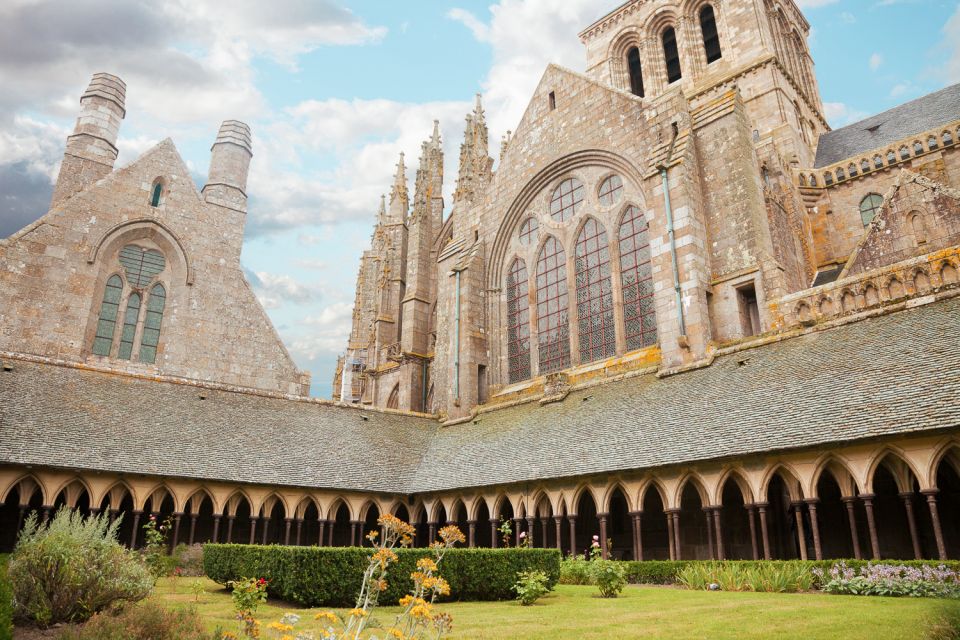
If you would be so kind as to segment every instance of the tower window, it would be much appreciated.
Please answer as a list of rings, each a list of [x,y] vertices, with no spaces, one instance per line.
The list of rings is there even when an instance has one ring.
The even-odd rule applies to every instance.
[[[551,111],[556,109],[556,99],[555,92],[551,91],[548,96],[549,106],[549,108]]]
[[[642,76],[642,72],[639,49],[636,47],[631,47],[627,53],[627,59],[630,81],[631,92],[640,97],[644,97],[644,88]]]
[[[158,207],[161,201],[161,197],[163,189],[163,185],[161,181],[157,181],[154,185],[152,190],[150,203],[152,207]]]
[[[722,57],[720,44],[713,7],[709,5],[704,6],[699,15],[706,57],[708,63],[714,62]]]
[[[743,336],[747,337],[756,335],[760,333],[760,327],[759,308],[754,283],[750,283],[737,289],[737,296],[741,322]]]
[[[682,76],[679,55],[676,40],[676,35],[673,27],[669,27],[663,33],[662,40],[665,58],[668,81],[670,83],[680,80]]]

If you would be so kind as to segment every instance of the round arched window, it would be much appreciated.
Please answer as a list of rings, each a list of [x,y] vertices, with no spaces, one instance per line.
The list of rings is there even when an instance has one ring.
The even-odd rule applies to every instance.
[[[538,235],[538,229],[539,225],[536,218],[530,217],[523,222],[519,230],[519,239],[522,245],[529,245],[536,242]]]
[[[568,178],[562,182],[555,190],[551,199],[550,208],[550,214],[553,219],[560,222],[566,221],[572,218],[577,212],[584,198],[584,191],[583,184],[575,178]]]
[[[862,222],[865,227],[871,223],[880,209],[883,199],[879,194],[871,193],[862,199],[860,203],[860,211]]]
[[[623,182],[620,176],[616,175],[611,175],[601,183],[599,191],[599,201],[602,206],[608,206],[617,203],[622,196],[623,188]]]

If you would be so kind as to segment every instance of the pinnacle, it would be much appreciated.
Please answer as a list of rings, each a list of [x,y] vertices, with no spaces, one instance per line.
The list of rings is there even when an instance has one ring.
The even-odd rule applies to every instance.
[[[435,119],[433,122],[433,130],[431,138],[431,145],[435,147],[435,148],[439,148],[441,142],[440,138],[439,125],[439,121]]]

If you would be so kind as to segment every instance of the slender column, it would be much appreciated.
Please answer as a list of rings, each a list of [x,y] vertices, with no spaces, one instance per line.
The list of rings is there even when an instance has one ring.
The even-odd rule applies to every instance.
[[[183,513],[174,513],[173,524],[172,549],[178,545],[179,539],[179,532],[181,520]]]
[[[669,556],[670,560],[676,560],[677,556],[675,547],[674,524],[671,510],[665,510],[664,512],[666,516],[667,524],[668,544]]]
[[[291,518],[285,518],[284,521],[285,525],[284,536],[284,543],[283,541],[284,546],[290,546],[290,539],[292,520]]]
[[[140,518],[143,512],[136,510],[133,513],[133,524],[130,541],[130,549],[137,549],[137,538],[139,530],[139,526]]]
[[[491,548],[495,549],[499,547],[498,546],[499,540],[498,541],[499,529],[498,531],[499,521],[495,518],[490,518],[491,532]]]
[[[262,517],[263,523],[263,528],[261,540],[261,544],[265,545],[267,544],[269,529],[271,518],[267,516]]]
[[[523,523],[523,519],[519,518],[514,518],[512,522],[513,522],[513,528],[514,532],[513,541],[513,546],[518,548],[520,540],[519,535],[521,531],[521,524]]]
[[[674,521],[674,531],[676,555],[677,560],[682,560],[681,541],[681,535],[679,517],[680,509],[675,509],[672,514],[672,517]]]
[[[637,536],[637,512],[628,512],[631,520],[632,546],[632,557],[635,561],[638,559]]]
[[[801,560],[807,561],[808,557],[806,545],[806,537],[803,519],[802,506],[802,501],[794,501],[792,504],[794,511],[796,521],[798,540],[800,551]]]
[[[214,515],[214,523],[211,542],[214,543],[218,543],[219,537],[219,531],[222,515]]]
[[[873,559],[880,559],[880,553],[878,537],[873,506],[873,502],[874,494],[861,494],[860,497],[864,504],[867,520],[872,556]]]
[[[17,526],[16,530],[18,534],[22,527],[25,516],[28,506],[26,505],[20,505],[19,510]],[[111,525],[113,521],[113,513],[111,510],[110,521]]]
[[[598,513],[597,516],[599,521],[601,544],[601,556],[604,560],[608,559],[610,550],[608,549],[607,538],[607,521],[610,513]]]
[[[351,527],[350,542],[351,547],[357,546],[357,537],[358,521],[351,521],[350,523]],[[435,529],[436,526],[434,522],[431,526]],[[434,536],[432,534],[430,539],[432,540]]]
[[[51,511],[54,507],[45,505],[41,509],[41,524],[46,525],[49,520]]]
[[[197,514],[190,514],[190,520],[189,535],[188,539],[189,541],[189,545],[193,545],[195,541],[195,535],[196,525],[198,517]]]
[[[636,514],[636,529],[637,551],[637,555],[636,559],[639,561],[644,561],[644,553],[642,537],[642,521],[643,511],[638,511]]]
[[[576,537],[576,515],[568,515],[567,519],[568,519],[570,538],[570,554],[573,558],[577,556]]]
[[[715,559],[715,542],[713,521],[712,514],[712,507],[705,507],[701,510],[704,512],[706,521],[708,538],[708,551],[710,559]]]
[[[919,560],[922,556],[913,507],[913,492],[901,492],[899,495],[903,501],[907,517],[909,530],[915,558]]]
[[[227,515],[227,544],[232,544],[233,540],[233,528],[235,519],[235,515]]]
[[[936,540],[939,558],[941,560],[947,560],[945,544],[941,526],[936,498],[938,491],[937,489],[929,489],[921,492],[926,497]]]
[[[862,559],[862,555],[859,542],[859,538],[856,521],[854,505],[855,497],[841,497],[841,500],[845,503],[847,512],[852,544],[855,558],[859,560]]]
[[[754,560],[759,560],[759,553],[756,528],[755,519],[755,508],[754,504],[744,505],[748,512],[748,520],[751,540],[752,556]]]
[[[528,540],[527,545],[531,548],[535,547],[535,520],[533,517],[529,517],[526,519],[527,527],[527,536]]]
[[[716,541],[717,560],[724,560],[725,556],[723,539],[721,525],[721,507],[716,505],[713,509],[714,526]]]
[[[822,554],[822,550],[819,527],[817,509],[817,505],[819,501],[817,498],[811,498],[806,500],[810,517],[811,526],[814,546],[815,558],[818,561],[823,559]]]
[[[468,544],[469,548],[476,548],[476,542],[475,538],[476,534],[476,530],[477,520],[470,520],[467,522],[468,526]]]
[[[769,503],[764,502],[756,504],[759,514],[761,526],[761,534],[763,547],[764,559],[771,560],[770,544],[767,517],[767,508],[769,507]]]
[[[318,546],[321,547],[326,546],[324,545],[325,539],[325,530],[326,520],[318,518]]]
[[[249,540],[249,544],[252,545],[255,543],[255,537],[258,517],[254,516],[251,516],[251,526]]]
[[[436,538],[437,533],[437,529],[438,523],[434,522],[428,522],[428,539],[427,544],[428,546],[434,542]]]
[[[335,520],[333,519],[328,520],[329,525],[328,530],[328,547],[334,547]]]
[[[562,544],[561,540],[562,536],[562,524],[563,516],[554,516],[556,540],[556,549],[562,553]]]
[[[296,525],[295,544],[297,546],[301,546],[302,529],[304,521],[302,518],[296,518],[295,521]]]
[[[548,518],[544,517],[540,518],[541,530],[541,548],[547,548],[548,536]]]

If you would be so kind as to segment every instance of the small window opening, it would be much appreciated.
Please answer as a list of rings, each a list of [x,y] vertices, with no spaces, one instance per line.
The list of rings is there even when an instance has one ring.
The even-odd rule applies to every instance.
[[[922,143],[918,141],[916,142],[915,142],[913,146],[914,154],[916,155],[920,155],[924,153],[924,149]]]
[[[642,76],[642,72],[639,49],[636,47],[631,47],[627,53],[627,60],[630,79],[631,92],[640,97],[644,97],[644,88]]]
[[[479,231],[475,229],[474,232],[474,240],[475,242],[479,240]]]
[[[477,386],[477,397],[479,405],[487,402],[487,367],[484,365],[478,365]]]
[[[722,58],[721,48],[716,23],[714,11],[711,5],[706,5],[700,12],[700,20],[706,56],[708,64]]]
[[[151,200],[151,207],[158,207],[160,203],[163,189],[163,183],[158,181],[154,186],[152,191]]]
[[[548,96],[549,100],[549,108],[551,111],[556,109],[556,99],[555,92],[551,91]]]
[[[665,58],[668,81],[670,83],[680,80],[682,76],[679,56],[674,28],[670,27],[665,30],[662,36],[662,40]]]
[[[737,297],[743,337],[747,337],[760,334],[760,323],[759,308],[754,283],[750,283],[737,289]]]

